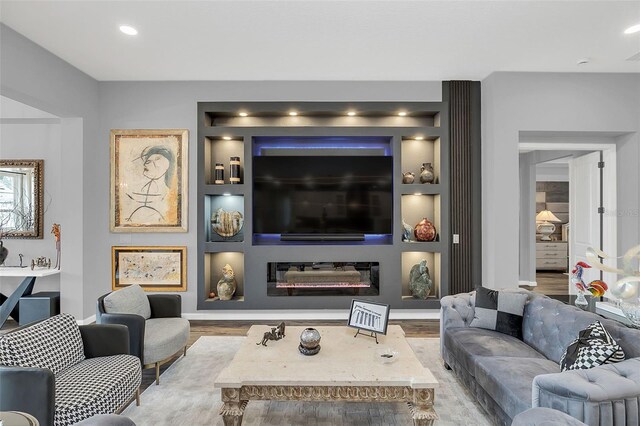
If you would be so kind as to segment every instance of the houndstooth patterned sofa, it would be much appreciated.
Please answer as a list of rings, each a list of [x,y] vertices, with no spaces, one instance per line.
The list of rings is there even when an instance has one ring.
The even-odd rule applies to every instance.
[[[64,426],[71,425],[97,414],[106,414],[119,412],[137,396],[141,380],[141,365],[138,358],[129,354],[129,340],[127,327],[117,325],[93,325],[79,327],[71,315],[61,314],[30,326],[20,328],[0,336],[0,411],[22,411],[34,415],[42,425]]]

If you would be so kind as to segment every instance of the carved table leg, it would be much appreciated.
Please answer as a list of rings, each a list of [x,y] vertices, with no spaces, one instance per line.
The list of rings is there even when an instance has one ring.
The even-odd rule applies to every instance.
[[[239,389],[229,388],[223,388],[221,391],[222,400],[224,404],[220,409],[220,413],[223,417],[224,426],[240,426],[242,423],[244,411],[248,401],[239,399]]]
[[[413,401],[408,403],[412,416],[414,426],[428,426],[433,425],[435,421],[439,418],[434,409],[433,410],[434,398],[434,389],[416,389],[414,392]]]

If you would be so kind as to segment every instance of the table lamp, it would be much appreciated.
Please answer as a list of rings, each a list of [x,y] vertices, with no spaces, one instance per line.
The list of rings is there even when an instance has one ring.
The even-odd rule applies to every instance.
[[[556,226],[551,222],[561,222],[550,210],[544,210],[536,215],[536,220],[537,224],[536,229],[538,233],[542,234],[541,241],[551,241],[550,235],[555,232]]]

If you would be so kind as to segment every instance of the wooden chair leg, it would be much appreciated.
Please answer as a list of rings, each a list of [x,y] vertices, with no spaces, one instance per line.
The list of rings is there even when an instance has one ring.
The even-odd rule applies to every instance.
[[[135,397],[136,399],[136,406],[140,406],[140,389],[139,387],[136,391]]]
[[[160,363],[158,362],[155,363],[156,377],[156,385],[159,385],[160,369]]]
[[[186,356],[187,352],[187,346],[185,345],[183,353],[183,356]]]

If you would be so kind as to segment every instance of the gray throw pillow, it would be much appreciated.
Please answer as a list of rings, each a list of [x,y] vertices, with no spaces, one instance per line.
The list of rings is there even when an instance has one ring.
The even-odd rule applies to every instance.
[[[522,327],[523,311],[528,299],[528,295],[523,293],[491,290],[480,286],[476,291],[474,308],[475,312],[470,326],[492,330],[496,331],[522,339]]]
[[[148,319],[151,317],[151,308],[147,296],[142,288],[136,284],[113,292],[104,298],[104,308],[107,313],[117,313],[136,314]]]

